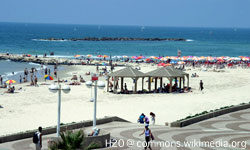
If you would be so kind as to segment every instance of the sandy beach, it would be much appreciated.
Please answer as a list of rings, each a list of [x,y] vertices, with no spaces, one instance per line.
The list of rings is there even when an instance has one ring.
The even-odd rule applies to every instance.
[[[97,117],[101,118],[105,116],[118,116],[132,122],[136,122],[141,113],[148,115],[153,111],[156,115],[156,124],[164,125],[167,122],[171,122],[203,111],[207,111],[225,106],[239,104],[243,102],[249,102],[250,92],[249,94],[250,82],[249,69],[244,69],[240,68],[234,69],[227,68],[220,72],[215,72],[211,70],[203,71],[199,68],[194,69],[188,68],[185,72],[190,74],[197,73],[200,77],[190,78],[190,86],[193,91],[188,93],[140,94],[115,94],[106,92],[106,88],[98,91]],[[4,135],[28,130],[35,129],[39,126],[47,127],[56,125],[57,121],[57,101],[58,95],[50,92],[47,85],[40,85],[44,80],[39,82],[39,87],[27,86],[28,83],[24,84],[15,84],[16,89],[23,88],[15,91],[18,92],[13,94],[4,93],[5,89],[0,89],[0,104],[3,108],[0,108],[0,135]],[[69,94],[62,94],[61,119],[62,124],[87,120],[92,120],[93,116],[93,103],[89,101],[91,97],[91,90],[83,83],[80,85],[73,85]],[[81,75],[86,81],[90,80],[90,76],[85,76],[86,71],[95,72],[96,66],[67,66],[64,71],[59,72],[60,79],[66,79],[70,82],[70,78],[74,75]],[[157,65],[145,64],[139,64],[143,73],[156,69]],[[128,84],[128,89],[132,90],[132,79],[127,78],[124,82]],[[199,83],[202,79],[204,83],[204,93],[199,91]],[[141,89],[141,84],[139,81],[137,89]],[[124,67],[116,67],[115,71],[120,69]],[[100,77],[100,80],[106,81],[104,77]],[[162,82],[167,83],[166,78]],[[49,85],[54,81],[48,81]]]

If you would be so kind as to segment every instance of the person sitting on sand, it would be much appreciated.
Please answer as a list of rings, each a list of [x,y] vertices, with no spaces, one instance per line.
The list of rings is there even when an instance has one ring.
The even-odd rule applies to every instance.
[[[85,83],[86,82],[80,75],[80,82]]]
[[[35,75],[34,84],[36,86],[38,86],[37,81],[38,83],[38,79]]]
[[[13,87],[8,88],[8,91],[5,91],[5,93],[14,93],[15,89],[14,85]]]
[[[35,85],[33,80],[31,80],[30,86],[34,86]]]
[[[176,82],[172,88],[173,93],[174,92],[177,91],[177,84]]]
[[[200,76],[195,73],[190,76],[192,77],[198,77]]]
[[[68,85],[81,85],[81,83],[79,82],[73,81],[75,82],[73,82]]]
[[[85,75],[90,75],[90,72],[86,72]]]
[[[0,86],[0,88],[7,88],[7,84],[5,82],[4,85]]]
[[[74,76],[70,79],[73,80],[77,80],[77,76],[76,75],[72,75]]]

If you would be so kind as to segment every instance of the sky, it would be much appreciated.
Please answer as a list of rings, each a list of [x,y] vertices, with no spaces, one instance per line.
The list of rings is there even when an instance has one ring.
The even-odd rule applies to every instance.
[[[1,0],[0,9],[0,22],[13,22],[36,23],[46,23],[69,24],[84,24],[107,25],[128,25],[151,26],[192,27],[226,27],[235,28],[239,27],[246,28],[250,28],[250,0],[39,0]]]

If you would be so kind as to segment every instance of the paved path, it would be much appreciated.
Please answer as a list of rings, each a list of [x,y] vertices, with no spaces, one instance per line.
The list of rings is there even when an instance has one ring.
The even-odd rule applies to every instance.
[[[155,125],[150,127],[155,138],[154,143],[152,143],[154,150],[221,150],[234,150],[245,149],[250,150],[250,109],[247,109],[207,120],[182,128],[170,128],[165,126],[161,126]],[[105,148],[107,150],[125,149],[132,150],[143,149],[142,144],[144,140],[144,136],[138,136],[143,130],[144,126],[142,125],[132,123],[112,122],[112,123],[100,125],[97,127],[107,130],[111,132],[112,139],[116,139],[118,141],[113,143],[115,147]],[[0,144],[0,150],[30,150],[34,149],[31,139],[22,140]],[[55,134],[51,135],[45,136],[42,138],[44,139],[43,148],[45,150],[47,145],[47,140],[51,137],[55,136]],[[219,147],[210,147],[205,145],[210,144]],[[90,131],[90,128],[85,129]],[[172,145],[170,148],[170,141]],[[196,145],[193,143],[196,142]],[[225,145],[226,147],[222,146]]]

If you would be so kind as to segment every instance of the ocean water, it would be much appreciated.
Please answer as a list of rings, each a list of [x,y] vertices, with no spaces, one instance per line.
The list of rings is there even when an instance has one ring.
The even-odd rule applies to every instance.
[[[31,63],[19,62],[21,63],[14,62],[7,60],[0,60],[0,75],[2,75],[4,81],[6,81],[8,79],[12,79],[18,81],[19,81],[19,76],[24,74],[23,73],[24,69],[26,68],[30,70],[32,68],[37,68],[38,70],[42,68],[41,67],[39,64]]]
[[[90,54],[95,55],[99,54],[104,55],[120,56],[123,55],[134,56],[138,55],[151,56],[176,56],[178,49],[182,51],[183,56],[191,55],[198,56],[250,56],[250,29],[234,28],[201,28],[159,27],[137,26],[114,26],[92,25],[71,25],[49,24],[12,23],[0,23],[0,53],[4,53],[7,52],[17,54],[23,54],[42,55],[45,53],[55,52],[56,57],[71,57],[77,54],[84,55]],[[62,38],[66,39],[73,38],[96,37],[133,37],[152,38],[156,37],[161,38],[184,38],[189,40],[187,41],[41,41],[36,39],[40,39],[53,38]],[[17,63],[12,62],[0,61],[0,74],[8,74],[14,71],[19,71],[24,69],[27,64]],[[28,68],[32,66],[32,64],[28,64]]]
[[[178,48],[182,51],[182,55],[209,56],[250,56],[250,29],[225,28],[185,28],[169,27],[125,26],[112,26],[90,25],[71,25],[49,24],[36,24],[14,23],[0,23],[0,52],[6,52],[22,54],[25,53],[41,55],[45,53],[54,52],[58,56],[73,56],[77,54],[83,55],[90,54],[95,55],[100,54],[113,55],[125,55],[132,56],[136,55],[157,56],[161,55],[176,56]],[[141,37],[148,38],[152,37],[165,38],[184,38],[189,40],[185,42],[175,41],[96,41],[40,41],[35,39],[52,38],[50,37],[59,38],[66,38],[101,37]]]

